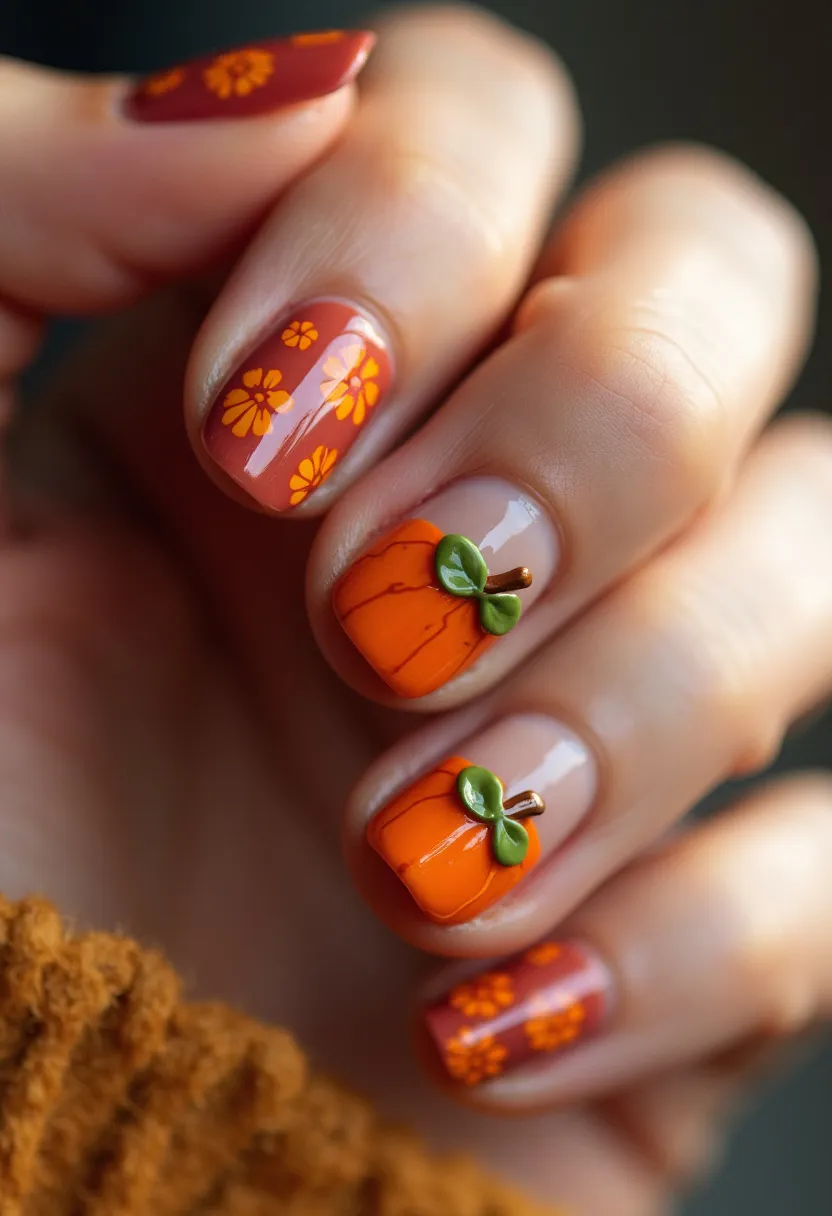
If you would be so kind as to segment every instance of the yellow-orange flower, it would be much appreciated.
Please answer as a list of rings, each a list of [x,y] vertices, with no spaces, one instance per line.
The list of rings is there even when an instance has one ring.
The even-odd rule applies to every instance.
[[[503,1071],[504,1063],[508,1055],[508,1049],[493,1035],[478,1036],[468,1027],[462,1027],[455,1036],[445,1043],[445,1063],[449,1073],[453,1078],[469,1086],[475,1085],[488,1078],[497,1076]]]
[[[329,30],[316,32],[295,34],[291,38],[292,43],[299,46],[314,46],[330,44],[341,40],[344,36],[343,30]]]
[[[542,967],[546,966],[560,957],[562,950],[561,946],[553,942],[541,942],[529,949],[525,954],[525,961],[534,966]]]
[[[292,492],[289,503],[294,506],[302,502],[309,493],[320,485],[329,475],[338,457],[338,450],[319,445],[313,452],[311,458],[306,458],[301,461],[297,471],[290,479],[289,485]]]
[[[271,52],[258,48],[249,48],[220,54],[204,71],[204,80],[207,88],[222,100],[227,100],[235,96],[242,97],[265,85],[274,72],[274,58]]]
[[[159,97],[179,87],[185,79],[185,70],[180,67],[175,67],[152,76],[145,81],[144,92],[150,96]]]
[[[467,1017],[493,1017],[501,1010],[513,1005],[514,999],[513,985],[509,975],[501,973],[485,973],[469,983],[459,985],[451,993],[448,999],[451,1006]]]
[[[575,1040],[581,1032],[586,1016],[584,1005],[567,997],[563,997],[563,1007],[553,1011],[543,1004],[539,1013],[526,1021],[523,1028],[527,1040],[531,1048],[536,1051],[551,1051],[564,1046]]]
[[[277,388],[282,379],[282,373],[275,369],[264,372],[262,368],[247,370],[242,377],[243,386],[229,390],[223,401],[223,425],[232,427],[232,433],[239,437],[245,437],[251,429],[255,435],[262,436],[272,431],[271,413],[286,413],[293,407],[293,399],[288,393]]]
[[[289,347],[297,347],[301,350],[306,350],[318,337],[318,333],[312,322],[295,320],[284,330],[281,336],[283,343]]]
[[[380,369],[378,364],[359,342],[344,348],[339,354],[329,357],[324,364],[323,370],[325,378],[321,385],[324,400],[336,405],[336,417],[341,421],[351,416],[356,427],[363,422],[367,411],[378,401],[379,391],[375,378]]]

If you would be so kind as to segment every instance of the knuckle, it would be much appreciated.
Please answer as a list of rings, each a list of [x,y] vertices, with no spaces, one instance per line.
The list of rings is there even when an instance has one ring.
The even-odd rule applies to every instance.
[[[751,627],[741,609],[725,613],[717,601],[723,590],[713,586],[706,571],[699,572],[684,562],[672,562],[670,567],[643,573],[637,608],[642,622],[651,639],[652,670],[660,672],[670,702],[676,705],[681,719],[697,726],[725,756],[725,762],[738,772],[747,764],[761,763],[778,748],[783,727],[768,699],[759,695],[756,646],[750,641]]]
[[[488,298],[505,293],[507,280],[514,276],[516,253],[513,236],[498,209],[489,207],[485,198],[470,191],[461,174],[443,158],[431,154],[422,147],[401,147],[391,152],[373,168],[375,192],[380,195],[389,223],[398,232],[434,232],[437,245],[452,261],[458,289],[488,293]],[[409,252],[400,246],[399,256],[405,259]]]
[[[759,267],[788,265],[799,266],[813,277],[817,260],[816,247],[810,228],[800,212],[778,191],[741,162],[717,149],[698,144],[670,143],[648,149],[627,162],[626,170],[630,179],[639,183],[641,189],[658,188],[666,203],[717,226],[717,230],[725,233],[733,252],[744,260],[755,275]]]
[[[752,930],[734,944],[726,960],[736,988],[747,995],[759,1026],[772,1035],[790,1036],[798,1033],[808,1025],[815,1013],[816,996],[810,977],[790,935],[776,929],[768,916],[760,929]]]
[[[532,72],[551,87],[570,88],[568,74],[561,60],[549,46],[485,9],[472,5],[451,4],[447,5],[430,5],[394,10],[380,23],[384,30],[387,53],[392,43],[400,45],[409,63],[413,63],[413,48],[423,42],[431,57],[419,64],[419,72],[430,71],[452,61],[458,74],[470,64],[485,72],[490,67],[501,73],[519,68]]]
[[[701,361],[691,356],[683,339],[656,320],[613,327],[603,326],[599,332],[587,336],[583,344],[585,374],[600,389],[606,425],[615,428],[617,441],[630,451],[638,469],[645,468],[656,488],[691,513],[714,497],[722,483],[726,430],[726,411],[719,385],[704,372]]]

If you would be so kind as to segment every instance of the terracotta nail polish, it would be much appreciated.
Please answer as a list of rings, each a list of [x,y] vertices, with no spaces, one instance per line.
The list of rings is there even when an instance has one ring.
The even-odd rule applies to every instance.
[[[250,117],[324,96],[351,82],[362,69],[376,38],[370,31],[334,31],[300,34],[281,40],[269,40],[193,60],[187,64],[164,69],[140,81],[125,100],[125,114],[139,122],[179,122]]]
[[[557,537],[538,504],[509,484],[493,479],[475,479],[457,484],[424,505],[419,517],[404,522],[376,542],[356,560],[334,588],[333,609],[347,635],[368,662],[397,695],[409,699],[428,695],[463,672],[516,625],[522,612],[547,585],[557,557]]]
[[[447,1074],[454,1082],[472,1087],[536,1059],[542,1059],[574,1047],[600,1029],[611,1006],[611,974],[602,962],[585,944],[574,941],[545,941],[456,986],[445,998],[425,1011],[425,1024]]]
[[[279,512],[304,504],[336,467],[382,405],[392,379],[392,366],[386,343],[375,323],[358,308],[339,300],[317,300],[296,306],[246,359],[224,385],[208,415],[202,434],[206,451],[221,468],[261,504]]]

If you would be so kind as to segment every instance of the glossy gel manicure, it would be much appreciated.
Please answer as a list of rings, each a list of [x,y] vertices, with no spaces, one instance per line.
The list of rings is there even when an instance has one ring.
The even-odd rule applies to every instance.
[[[217,465],[260,504],[275,511],[289,511],[305,503],[336,468],[384,404],[392,379],[392,365],[386,340],[375,322],[361,309],[343,300],[319,299],[297,305],[279,321],[272,333],[244,360],[222,388],[209,413],[202,433],[205,449]]]
[[[418,513],[381,537],[358,557],[333,589],[333,610],[349,639],[394,693],[405,699],[426,696],[458,676],[515,627],[521,615],[547,587],[558,560],[558,537],[539,504],[514,486],[497,479],[479,478],[461,481],[425,503]]]
[[[201,58],[154,73],[138,83],[125,100],[124,109],[128,117],[141,123],[167,123],[237,119],[255,116],[324,96],[350,83],[362,69],[376,38],[370,31],[331,31],[297,34],[285,39],[263,41]]]
[[[455,925],[474,919],[509,894],[537,864],[541,856],[560,845],[591,808],[596,786],[595,759],[579,738],[562,724],[543,715],[520,715],[496,723],[405,789],[368,821],[367,841],[402,882],[423,914],[439,925]]]
[[[611,1005],[611,975],[596,954],[582,942],[547,940],[456,986],[443,999],[425,1011],[424,1022],[443,1067],[451,1080],[470,1088],[500,1076],[530,1061],[546,1058],[572,1048],[599,1031]]]

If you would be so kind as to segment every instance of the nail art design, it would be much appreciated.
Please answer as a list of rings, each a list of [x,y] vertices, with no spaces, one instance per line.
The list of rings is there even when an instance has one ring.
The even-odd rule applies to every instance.
[[[502,574],[490,576],[480,550],[467,538],[454,534],[446,535],[425,519],[414,519],[403,524],[381,539],[352,565],[337,585],[333,595],[333,609],[350,640],[397,695],[413,699],[430,693],[469,667],[497,638],[511,630],[521,615],[521,603],[514,591],[531,586],[532,573],[524,566]]]
[[[466,537],[456,534],[442,536],[436,548],[435,559],[438,582],[450,595],[465,599],[474,599],[478,602],[479,620],[482,630],[498,637],[510,631],[520,618],[522,608],[518,596],[506,593],[515,588],[528,588],[532,582],[531,572],[526,567],[518,568],[501,575],[489,577],[486,564],[478,548]]]
[[[207,451],[220,467],[261,504],[277,511],[300,505],[324,482],[371,418],[393,378],[386,342],[371,319],[346,302],[320,299],[301,306],[286,317],[225,384],[207,418],[202,437]]]
[[[327,95],[353,80],[363,67],[375,40],[371,32],[334,30],[268,41],[200,58],[188,64],[165,69],[140,81],[125,101],[126,114],[139,122],[175,122],[238,118],[260,114]]]
[[[540,842],[533,823],[518,821],[543,812],[542,800],[531,790],[504,803],[502,785],[494,775],[460,757],[450,757],[442,766],[421,778],[374,816],[367,828],[367,841],[402,881],[421,910],[436,923],[455,924],[470,920],[500,899],[533,868],[540,856]]]
[[[580,1042],[598,1030],[606,1016],[610,1003],[610,977],[607,968],[583,943],[546,941],[488,971],[457,986],[441,1001],[425,1011],[425,1023],[449,1077],[461,1084],[472,1087],[540,1056],[559,1052]]]
[[[514,866],[522,863],[528,852],[529,836],[520,819],[541,814],[545,809],[543,801],[535,791],[526,791],[504,802],[502,784],[492,772],[480,766],[469,766],[461,771],[457,778],[457,791],[464,808],[472,816],[492,828],[491,845],[495,860],[503,866]]]

